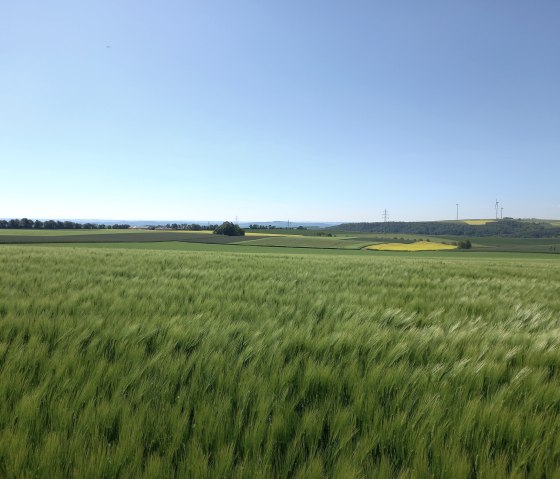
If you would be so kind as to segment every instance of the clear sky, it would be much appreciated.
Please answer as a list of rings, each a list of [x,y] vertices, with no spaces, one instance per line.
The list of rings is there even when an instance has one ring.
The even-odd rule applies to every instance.
[[[496,198],[503,203],[504,216],[560,218],[560,3],[556,0],[423,0],[383,1],[261,0],[147,0],[3,0],[0,4],[0,217],[137,219],[256,220],[380,221],[384,207],[392,220],[454,219],[457,202],[463,218],[491,218]]]

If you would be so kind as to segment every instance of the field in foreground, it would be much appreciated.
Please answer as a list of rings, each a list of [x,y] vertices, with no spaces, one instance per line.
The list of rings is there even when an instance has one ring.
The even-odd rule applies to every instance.
[[[550,260],[419,259],[379,256],[307,256],[23,246],[0,246],[0,477],[245,477],[249,478],[290,477],[454,477],[556,477],[560,468],[560,261]]]

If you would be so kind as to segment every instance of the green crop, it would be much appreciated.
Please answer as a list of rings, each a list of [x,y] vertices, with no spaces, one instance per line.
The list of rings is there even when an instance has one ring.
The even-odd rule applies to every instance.
[[[556,477],[560,467],[560,261],[472,256],[439,257],[364,255],[285,255],[215,252],[23,246],[1,246],[0,251],[0,477],[157,478],[161,477],[226,478],[351,478],[440,477],[467,478]]]

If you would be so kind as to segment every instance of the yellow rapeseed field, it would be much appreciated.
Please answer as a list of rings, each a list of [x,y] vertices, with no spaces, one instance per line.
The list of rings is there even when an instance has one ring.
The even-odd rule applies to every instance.
[[[367,249],[373,250],[388,251],[430,251],[449,250],[458,248],[454,245],[425,241],[418,241],[418,242],[406,244],[404,243],[388,243],[376,244],[368,246]]]
[[[481,219],[479,220],[465,220],[464,223],[471,225],[484,225],[491,222],[493,222],[496,220],[486,219]]]

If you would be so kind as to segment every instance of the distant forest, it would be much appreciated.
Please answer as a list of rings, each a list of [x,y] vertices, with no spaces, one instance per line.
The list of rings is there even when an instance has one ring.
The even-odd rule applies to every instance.
[[[112,224],[110,225],[86,222],[88,223],[79,223],[71,221],[49,220],[43,221],[24,218],[20,219],[0,220],[0,229],[36,229],[45,230],[68,229],[83,229],[87,230],[96,229],[128,229],[132,226],[128,224]],[[199,231],[208,230],[213,230],[219,226],[215,224],[202,225],[198,224],[179,224],[175,223],[169,224],[153,225],[146,227],[146,229],[153,230],[162,230],[166,229],[179,230]]]
[[[328,228],[334,230],[348,232],[406,234],[437,235],[466,236],[475,237],[493,236],[527,238],[547,238],[560,237],[560,228],[548,223],[503,219],[481,225],[471,225],[460,222],[389,222],[357,223],[347,223]]]
[[[131,226],[127,224],[115,224],[111,225],[88,223],[78,223],[70,221],[47,220],[45,221],[23,218],[21,219],[0,220],[0,229],[43,229],[47,230],[62,229],[127,229]]]

